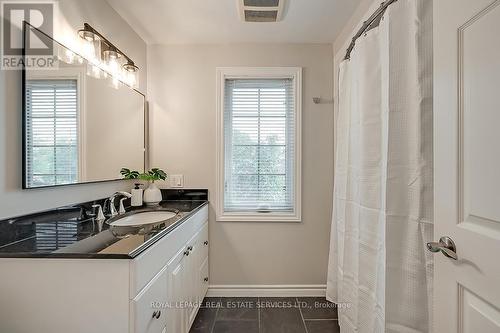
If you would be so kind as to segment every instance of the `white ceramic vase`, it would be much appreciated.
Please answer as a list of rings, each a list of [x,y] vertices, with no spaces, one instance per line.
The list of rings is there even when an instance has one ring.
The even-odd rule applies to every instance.
[[[160,190],[154,182],[151,182],[148,188],[144,190],[144,200],[143,198],[144,203],[148,206],[158,206],[162,199],[162,195]]]

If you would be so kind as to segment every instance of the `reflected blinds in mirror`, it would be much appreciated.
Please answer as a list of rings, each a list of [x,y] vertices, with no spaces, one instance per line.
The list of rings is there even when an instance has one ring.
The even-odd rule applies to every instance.
[[[225,212],[273,212],[277,211],[288,212],[294,209],[294,156],[295,135],[294,84],[293,79],[229,79],[225,80],[224,125],[225,183],[224,208]]]
[[[77,80],[50,79],[52,80],[26,80],[26,163],[27,187],[49,186],[78,182],[79,149],[78,144],[78,107]]]

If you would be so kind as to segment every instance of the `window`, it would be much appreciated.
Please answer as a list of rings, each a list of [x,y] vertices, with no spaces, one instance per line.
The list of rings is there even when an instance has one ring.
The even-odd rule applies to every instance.
[[[49,186],[63,184],[74,183],[78,182],[78,167],[79,163],[78,154],[78,123],[77,80],[50,79],[30,80],[26,81],[26,104],[27,108],[26,123],[27,130],[26,143],[26,154],[27,182],[29,187]]]
[[[217,219],[223,221],[300,221],[300,174],[301,68],[223,68],[218,70],[218,121],[219,125],[218,136],[218,182]]]

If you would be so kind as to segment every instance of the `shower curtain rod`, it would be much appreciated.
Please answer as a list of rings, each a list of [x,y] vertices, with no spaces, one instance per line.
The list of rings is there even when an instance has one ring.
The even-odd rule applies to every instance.
[[[349,60],[352,52],[355,46],[357,39],[363,35],[366,32],[371,29],[373,24],[378,22],[378,21],[383,15],[389,6],[399,0],[388,0],[381,3],[380,7],[369,17],[367,21],[365,21],[360,29],[353,38],[347,50],[346,56],[345,56],[344,60]]]

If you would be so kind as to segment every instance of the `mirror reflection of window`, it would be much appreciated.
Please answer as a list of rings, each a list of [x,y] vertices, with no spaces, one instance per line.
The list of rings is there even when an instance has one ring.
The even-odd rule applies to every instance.
[[[77,80],[67,79],[39,79],[26,81],[26,124],[27,128],[26,149],[27,183],[28,187],[35,187],[77,183],[79,179],[78,112],[78,105]]]

